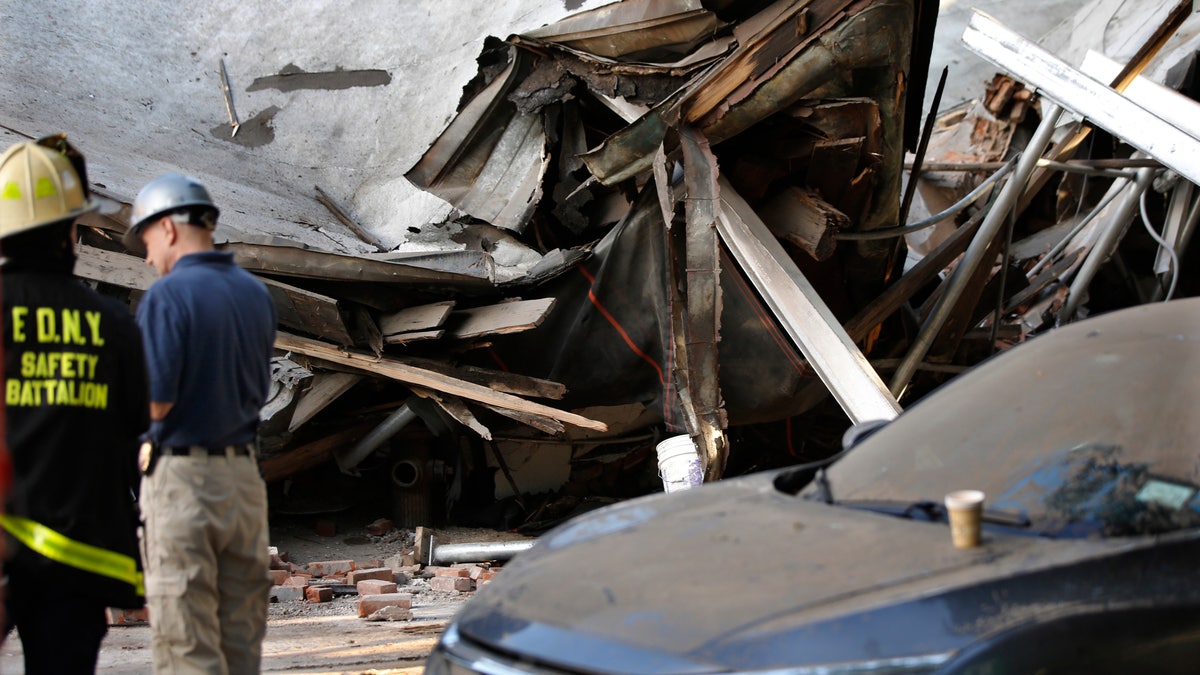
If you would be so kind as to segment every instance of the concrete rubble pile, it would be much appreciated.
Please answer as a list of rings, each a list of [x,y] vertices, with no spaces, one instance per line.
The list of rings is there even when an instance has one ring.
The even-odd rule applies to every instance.
[[[697,447],[706,480],[828,455],[849,423],[893,418],[905,405],[999,350],[1090,313],[1195,293],[1189,244],[1200,210],[1193,185],[1200,177],[1193,55],[1197,22],[1188,3],[1090,4],[1091,15],[1136,11],[1118,48],[1077,61],[1080,35],[1096,29],[1079,17],[1042,48],[980,14],[964,34],[965,47],[996,64],[999,72],[978,101],[935,117],[921,109],[938,4],[929,0],[624,0],[505,38],[488,38],[453,118],[404,177],[451,207],[445,220],[419,228],[463,244],[454,250],[396,251],[319,186],[314,197],[356,242],[335,252],[308,242],[242,235],[221,245],[269,286],[281,318],[272,399],[264,412],[262,469],[273,490],[273,505],[327,496],[344,486],[343,500],[385,493],[398,526],[411,527],[455,516],[488,524],[544,526],[592,502],[655,490],[654,446],[663,436],[689,434]],[[77,275],[135,304],[153,273],[118,243],[128,221],[128,198],[96,186],[121,208],[92,216],[82,229]],[[230,105],[230,132],[248,132]]]

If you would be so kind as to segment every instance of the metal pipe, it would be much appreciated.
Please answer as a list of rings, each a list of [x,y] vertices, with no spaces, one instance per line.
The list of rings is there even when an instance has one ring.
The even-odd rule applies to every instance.
[[[980,263],[989,244],[1005,223],[1009,212],[1015,205],[1030,175],[1050,142],[1062,110],[1057,104],[1043,100],[1048,103],[1043,119],[1023,152],[1012,177],[1004,187],[964,254],[963,258],[948,281],[945,290],[916,337],[913,344],[894,374],[890,389],[898,400],[908,385],[918,365],[922,361],[964,291],[968,279]]]
[[[1138,206],[1141,196],[1150,185],[1158,169],[1144,168],[1138,171],[1138,176],[1133,188],[1126,193],[1117,211],[1102,230],[1097,241],[1089,252],[1082,266],[1072,282],[1064,305],[1058,316],[1058,325],[1070,322],[1074,317],[1084,293],[1102,264],[1107,260],[1115,248],[1134,211]]]
[[[1041,259],[1024,274],[1027,279],[1032,279],[1047,265],[1063,251],[1080,232],[1093,220],[1129,185],[1129,181],[1122,179],[1114,181],[1112,185],[1100,200],[1084,218],[1073,226]]]
[[[459,562],[474,562],[507,560],[532,547],[537,542],[534,540],[520,541],[488,542],[452,544],[444,544],[433,547],[431,553],[431,564],[449,564]]]
[[[976,201],[998,181],[1008,174],[1016,163],[1010,159],[997,171],[954,204],[940,212],[908,225],[856,232],[839,232],[834,235],[837,240],[875,240],[903,236],[937,224],[958,214]]]
[[[359,442],[349,449],[342,449],[334,453],[334,459],[343,473],[356,475],[356,466],[410,422],[418,417],[406,402],[362,438]]]

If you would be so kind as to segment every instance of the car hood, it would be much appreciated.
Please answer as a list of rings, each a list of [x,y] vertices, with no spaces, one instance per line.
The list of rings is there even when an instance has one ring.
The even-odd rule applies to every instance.
[[[1115,553],[1131,543],[1107,541],[1054,541],[1025,536],[988,534],[981,548],[955,550],[946,524],[915,521],[801,499],[774,489],[774,471],[670,494],[637,499],[572,520],[541,537],[537,545],[516,557],[459,612],[455,627],[459,635],[492,648],[551,664],[587,671],[604,662],[606,672],[678,673],[796,666],[796,654],[811,654],[820,662],[953,650],[989,627],[980,621],[979,607],[953,607],[953,601],[939,598],[948,589],[977,586],[990,580]],[[863,622],[887,622],[887,631],[871,631]],[[891,616],[892,609],[907,605],[903,616]],[[914,615],[914,601],[925,608]]]

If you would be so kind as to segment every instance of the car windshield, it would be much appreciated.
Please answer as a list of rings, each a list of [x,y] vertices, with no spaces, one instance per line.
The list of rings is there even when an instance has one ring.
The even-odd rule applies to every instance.
[[[1000,355],[942,387],[857,446],[827,470],[828,493],[837,504],[882,510],[880,504],[899,506],[940,502],[946,493],[962,489],[984,490],[987,510],[1036,534],[1055,537],[1111,537],[1145,535],[1200,527],[1200,416],[1193,412],[1200,390],[1200,299],[1167,303],[1135,313],[1121,312],[1061,328]],[[804,490],[807,498],[825,497],[815,483]]]

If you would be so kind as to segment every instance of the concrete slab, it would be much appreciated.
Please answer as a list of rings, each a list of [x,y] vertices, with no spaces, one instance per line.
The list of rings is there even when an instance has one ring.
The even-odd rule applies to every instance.
[[[438,219],[450,209],[441,200],[416,190],[402,176],[452,117],[464,85],[476,74],[475,60],[486,37],[528,30],[557,20],[578,9],[606,3],[596,0],[481,2],[477,0],[357,0],[339,3],[303,0],[288,3],[143,0],[135,3],[101,0],[84,3],[51,0],[32,4],[6,3],[0,11],[0,72],[0,144],[65,130],[88,159],[90,178],[121,199],[131,200],[143,183],[166,170],[182,170],[206,181],[223,210],[224,234],[237,240],[251,234],[289,239],[326,250],[355,253],[370,250],[314,199],[316,184],[352,211],[356,219],[392,247],[404,242],[409,229]],[[296,69],[310,73],[362,70],[383,70],[390,81],[354,87],[283,90],[254,83]],[[225,59],[241,130],[232,138],[219,79],[219,62]]]

